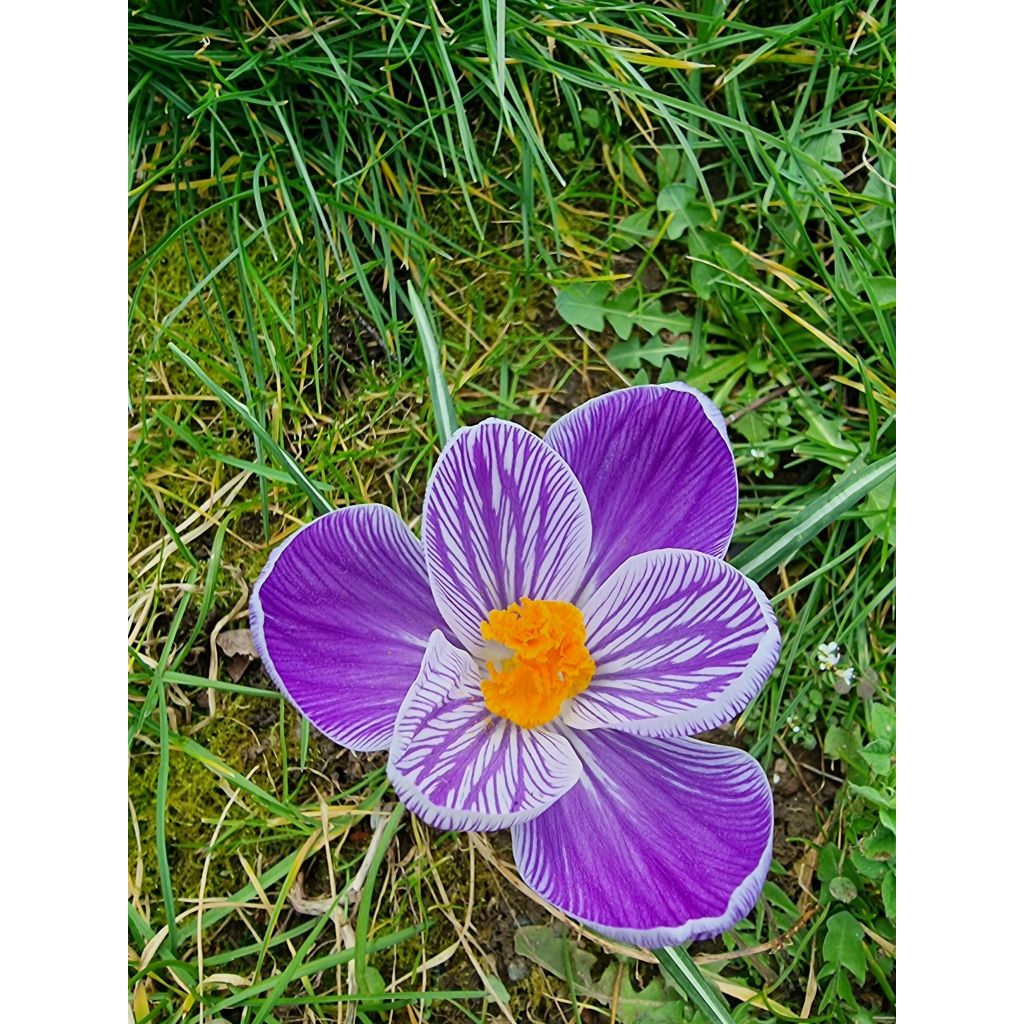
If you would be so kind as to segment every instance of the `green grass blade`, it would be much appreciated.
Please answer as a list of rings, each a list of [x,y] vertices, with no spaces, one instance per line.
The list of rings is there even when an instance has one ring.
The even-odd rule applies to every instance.
[[[178,939],[176,920],[176,904],[169,864],[166,833],[170,743],[166,694],[162,680],[158,680],[159,712],[159,761],[156,796],[156,821],[155,826],[158,869],[168,931],[168,944],[172,953],[176,951]]]
[[[428,380],[435,420],[441,445],[445,445],[458,427],[455,411],[442,369],[440,349],[429,317],[414,287],[410,285],[408,293],[410,305],[421,341],[428,372]]]
[[[706,979],[701,971],[682,947],[655,950],[655,954],[666,974],[676,986],[692,1000],[709,1024],[734,1024],[734,1020],[715,986]]]
[[[307,477],[293,457],[278,445],[245,405],[219,385],[192,359],[171,342],[167,346],[177,358],[183,363],[223,402],[243,419],[248,427],[261,441],[269,453],[275,457],[311,502],[317,515],[332,511],[332,507],[319,490],[319,486]]]
[[[372,857],[361,894],[357,915],[355,933],[356,976],[360,990],[364,992],[368,990],[367,973],[367,957],[370,916],[374,884],[383,859],[401,823],[404,813],[403,807],[399,804],[393,811],[381,834],[380,842]]]
[[[811,502],[790,521],[773,530],[732,559],[732,564],[746,575],[754,579],[759,579],[794,555],[810,540],[866,495],[869,491],[889,477],[895,471],[896,455],[892,454],[870,465],[850,469],[835,482],[826,493]]]

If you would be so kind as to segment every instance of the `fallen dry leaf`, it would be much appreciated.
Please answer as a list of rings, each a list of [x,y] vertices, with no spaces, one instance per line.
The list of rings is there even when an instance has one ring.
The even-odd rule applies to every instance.
[[[227,657],[244,656],[252,660],[259,656],[253,642],[251,631],[247,628],[227,630],[220,633],[217,638],[217,644]]]

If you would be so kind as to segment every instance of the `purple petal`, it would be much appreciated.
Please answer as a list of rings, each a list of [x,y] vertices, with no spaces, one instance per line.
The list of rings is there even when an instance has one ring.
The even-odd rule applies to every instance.
[[[418,672],[431,632],[444,625],[430,592],[422,550],[415,536],[394,512],[380,504],[347,507],[325,515],[304,526],[273,551],[252,593],[250,619],[254,640],[269,675],[316,727],[337,743],[358,751],[384,750],[389,746],[398,710]]]
[[[542,815],[512,829],[515,859],[523,879],[550,903],[612,938],[652,949],[722,934],[748,913],[756,902],[771,861],[773,812],[770,788],[761,766],[744,751],[688,739],[658,739],[629,735],[613,729],[571,734],[571,740],[585,766],[579,783]]]
[[[582,600],[630,556],[649,550],[671,548],[699,550],[720,557],[726,552],[736,522],[738,493],[735,464],[727,438],[724,420],[710,399],[684,384],[636,386],[595,398],[567,414],[553,425],[544,439],[564,458],[582,485],[593,515],[593,536],[590,558],[584,578]]]
[[[781,642],[775,618],[765,594],[751,581],[723,561],[701,552],[668,550],[636,555],[621,566],[583,606],[588,648],[597,668],[588,689],[564,706],[564,721],[573,728],[589,729],[618,724],[632,731],[656,734],[668,723],[688,734],[711,729],[731,719],[754,697],[777,662]]]
[[[582,767],[568,740],[544,728],[526,730],[487,711],[480,693],[480,675],[476,662],[437,632],[432,636],[419,676],[402,705],[389,757],[388,775],[401,801],[429,824],[440,829],[484,831],[506,828],[536,816],[575,785]]]
[[[493,609],[502,609],[526,596],[536,600],[573,600],[590,545],[590,511],[577,479],[552,449],[522,427],[507,421],[489,420],[477,426],[457,431],[443,452],[428,484],[423,513],[423,538],[432,590],[437,604],[455,634],[472,654],[484,654],[480,625]]]

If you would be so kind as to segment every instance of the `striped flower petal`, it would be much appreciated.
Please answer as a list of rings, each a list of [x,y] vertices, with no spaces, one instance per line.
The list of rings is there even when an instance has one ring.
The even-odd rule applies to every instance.
[[[595,398],[565,415],[550,428],[545,439],[566,461],[582,485],[593,515],[593,539],[580,600],[584,600],[626,559],[644,551],[666,548],[699,550],[720,557],[726,553],[736,521],[738,498],[736,469],[721,413],[707,397],[684,384],[635,386]]]
[[[588,689],[563,707],[564,721],[578,730],[618,725],[631,731],[657,733],[666,724],[688,734],[714,728],[733,718],[756,695],[776,663],[780,648],[779,632],[770,604],[758,587],[727,563],[699,551],[661,550],[634,556],[622,565],[583,606],[589,650],[597,669]]]
[[[444,625],[430,592],[422,550],[414,535],[392,510],[380,505],[361,505],[337,510],[308,523],[275,549],[254,588],[250,604],[251,629],[268,674],[311,722],[336,743],[360,752],[388,748],[398,711],[418,672],[431,633]]]
[[[578,481],[555,452],[527,430],[511,422],[492,420],[457,432],[443,452],[428,485],[423,512],[423,539],[431,585],[437,605],[459,639],[473,655],[485,654],[479,626],[493,609],[502,609],[526,596],[536,600],[573,600],[590,545],[590,513]]]
[[[449,830],[486,831],[506,828],[536,816],[574,786],[580,774],[580,763],[567,739],[543,728],[527,730],[491,714],[483,704],[478,664],[463,651],[450,645],[439,630],[433,634],[418,678],[402,705],[389,757],[388,775],[401,801],[433,827]]]
[[[571,740],[584,765],[579,784],[542,814],[512,830],[515,859],[523,880],[556,907],[614,939],[654,949],[715,936],[731,928],[753,908],[770,865],[773,827],[772,795],[762,767],[744,751],[688,739],[657,739],[626,735],[615,729],[572,733]]]

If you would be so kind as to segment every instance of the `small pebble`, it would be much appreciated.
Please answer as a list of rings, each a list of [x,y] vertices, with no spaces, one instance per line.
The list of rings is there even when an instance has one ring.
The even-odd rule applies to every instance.
[[[522,957],[516,956],[509,962],[507,970],[508,977],[510,982],[518,982],[527,976],[530,970],[529,962]]]

